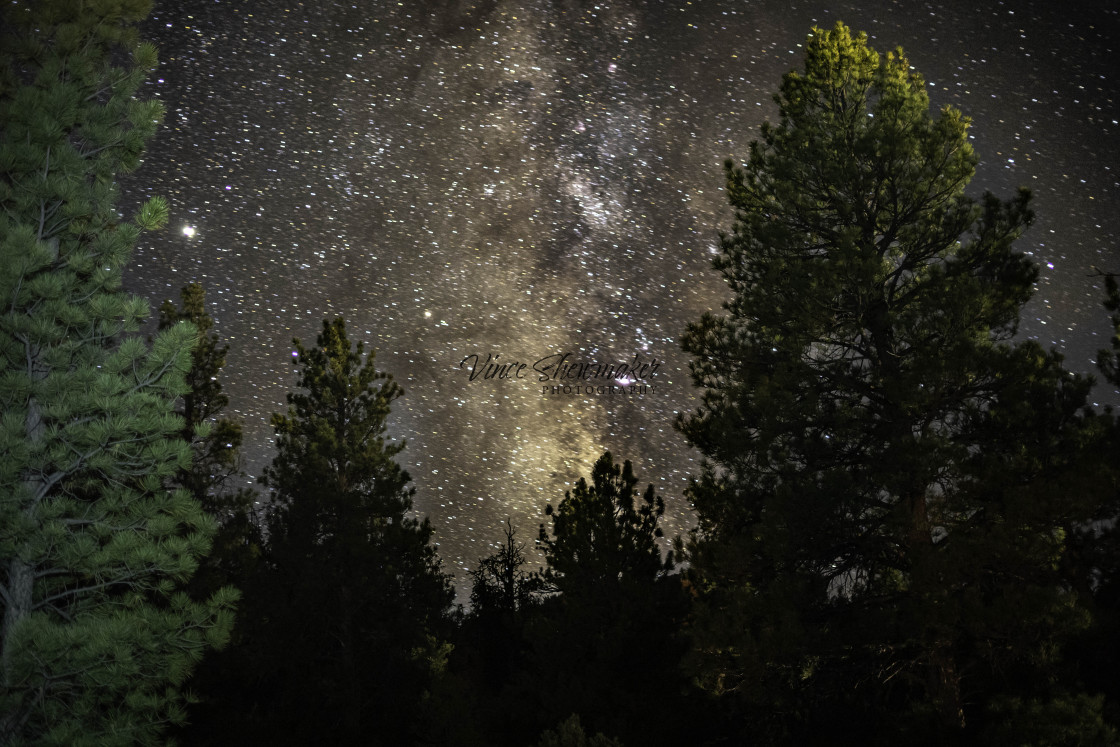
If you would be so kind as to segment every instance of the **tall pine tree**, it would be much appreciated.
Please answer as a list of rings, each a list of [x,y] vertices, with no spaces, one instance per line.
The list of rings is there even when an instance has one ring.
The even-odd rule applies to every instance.
[[[1072,551],[1063,564],[1073,586],[1094,603],[1094,625],[1077,650],[1081,666],[1081,673],[1087,684],[1104,692],[1110,702],[1105,705],[1115,716],[1120,713],[1120,681],[1116,676],[1120,663],[1120,458],[1120,420],[1114,407],[1106,406],[1099,417],[1108,435],[1097,446],[1097,453],[1086,456],[1105,468],[1085,469],[1084,478],[1070,485],[1071,490],[1100,489],[1102,483],[1107,496],[1093,522],[1070,527]],[[1120,387],[1120,287],[1115,274],[1102,274],[1105,285],[1105,308],[1109,313],[1113,333],[1109,348],[1098,350],[1097,365],[1108,387]]]
[[[184,419],[183,437],[191,442],[193,454],[191,467],[179,476],[178,482],[213,514],[225,517],[244,509],[251,492],[239,489],[230,483],[245,475],[240,471],[238,457],[243,438],[241,424],[222,416],[229,402],[219,378],[230,346],[221,344],[212,319],[205,307],[205,290],[199,283],[190,283],[181,289],[179,307],[168,300],[160,306],[159,331],[169,329],[184,321],[191,323],[198,330],[198,342],[192,353],[191,366],[186,375],[187,391],[180,400],[179,410]]]
[[[765,126],[742,168],[727,164],[727,190],[736,220],[715,263],[732,290],[724,316],[707,315],[689,328],[683,343],[704,398],[699,410],[678,420],[680,429],[708,460],[691,492],[701,523],[690,561],[702,611],[695,623],[694,669],[709,688],[753,707],[781,739],[810,724],[821,731],[801,738],[947,742],[986,724],[997,732],[1016,708],[1038,720],[1063,708],[1052,657],[1065,633],[1083,625],[1085,616],[1057,572],[1069,525],[1092,516],[1092,493],[1070,494],[1061,487],[1086,431],[1081,413],[1089,383],[1063,370],[1060,357],[1031,343],[1012,344],[1020,309],[1030,296],[1037,268],[1012,246],[1032,219],[1026,190],[1007,201],[964,194],[977,162],[967,138],[968,120],[950,106],[931,117],[925,85],[900,51],[880,56],[840,23],[830,31],[815,29],[806,43],[805,70],[785,75],[778,97],[780,122]],[[878,732],[859,711],[895,713]]]
[[[190,283],[181,289],[179,307],[167,300],[160,306],[159,331],[169,329],[186,320],[198,330],[198,342],[191,355],[191,365],[186,375],[186,391],[179,401],[177,409],[184,419],[182,435],[191,445],[191,465],[178,471],[171,484],[186,489],[219,523],[213,549],[192,581],[192,592],[207,593],[227,584],[240,585],[259,556],[261,539],[254,507],[257,492],[236,482],[245,480],[239,460],[243,437],[241,423],[223,416],[230,399],[224,393],[220,377],[230,347],[221,343],[205,305],[205,290],[199,283]]]
[[[262,480],[272,491],[273,508],[267,520],[266,572],[256,592],[256,615],[268,624],[254,635],[263,653],[266,685],[259,707],[271,714],[271,732],[286,740],[376,744],[406,744],[417,725],[409,718],[429,681],[430,659],[441,656],[436,639],[452,599],[449,578],[440,571],[428,521],[409,517],[412,505],[408,474],[393,460],[405,445],[386,436],[390,404],[403,393],[389,375],[376,371],[372,352],[367,358],[362,344],[351,345],[342,318],[324,323],[315,348],[306,348],[297,340],[298,391],[289,395],[289,412],[273,416],[278,453]]]
[[[167,203],[153,198],[128,222],[117,212],[117,174],[134,169],[163,112],[158,102],[137,100],[134,93],[157,62],[154,47],[138,42],[135,26],[151,5],[141,0],[6,2],[0,31],[0,417],[0,743],[131,744],[155,741],[166,724],[183,718],[180,687],[205,650],[227,637],[234,593],[225,589],[206,602],[194,602],[181,589],[209,547],[215,524],[186,491],[168,491],[163,485],[190,457],[173,404],[181,392],[197,331],[188,323],[169,328],[149,346],[133,333],[148,313],[146,302],[121,291],[121,273],[141,232],[165,223]]]

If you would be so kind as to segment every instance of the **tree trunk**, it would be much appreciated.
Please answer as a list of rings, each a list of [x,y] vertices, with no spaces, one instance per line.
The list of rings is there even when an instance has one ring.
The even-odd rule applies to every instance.
[[[960,676],[951,640],[944,638],[935,642],[930,653],[930,668],[928,684],[932,701],[936,709],[939,723],[945,731],[950,733],[965,729],[966,724],[960,697]]]
[[[0,646],[2,646],[2,661],[3,673],[0,682],[5,689],[13,686],[11,666],[13,653],[12,646],[12,638],[19,623],[30,613],[32,605],[33,578],[32,567],[17,556],[10,559],[7,565],[7,590],[8,596],[0,636]]]
[[[13,640],[19,625],[33,611],[35,569],[21,554],[22,547],[17,547],[7,562],[7,595],[3,619],[0,625],[0,685],[11,694],[18,684],[14,679],[12,668],[15,654]],[[24,429],[28,444],[37,444],[43,439],[46,429],[40,405],[35,396],[28,398]],[[18,732],[28,715],[29,704],[25,700],[0,718],[0,744],[8,744]],[[44,492],[43,477],[29,468],[24,471],[25,500],[30,502],[20,507],[22,513],[28,514],[34,511]],[[36,383],[46,378],[48,370],[42,361],[39,347],[32,345],[27,349],[29,378]],[[48,243],[57,258],[57,239],[53,239]]]
[[[960,694],[960,678],[951,632],[942,628],[935,631],[931,642],[926,644],[928,661],[927,686],[929,698],[935,708],[940,726],[948,732],[955,732],[966,727]],[[911,520],[910,533],[911,575],[912,591],[920,597],[938,593],[939,580],[930,567],[935,552],[924,490],[912,494],[909,500]]]

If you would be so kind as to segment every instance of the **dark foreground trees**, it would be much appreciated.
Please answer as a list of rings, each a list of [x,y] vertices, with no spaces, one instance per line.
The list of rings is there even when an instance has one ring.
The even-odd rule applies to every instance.
[[[879,56],[840,24],[830,31],[814,30],[806,45],[805,70],[782,79],[779,124],[764,126],[743,167],[727,166],[727,186],[736,221],[715,264],[732,289],[725,316],[706,315],[683,340],[704,404],[678,424],[708,460],[691,493],[702,523],[691,553],[693,583],[702,592],[693,667],[711,691],[729,694],[771,738],[947,742],[968,735],[1010,740],[1065,712],[1078,713],[1065,738],[1107,739],[1097,704],[1070,692],[1077,682],[1057,664],[1062,640],[1085,624],[1085,611],[1058,571],[1071,528],[1092,517],[1100,493],[1064,490],[1064,479],[1085,468],[1079,450],[1099,436],[1097,421],[1082,414],[1089,382],[1062,369],[1060,357],[1031,343],[1010,343],[1038,271],[1013,245],[1031,219],[1025,190],[1006,202],[987,194],[978,201],[963,193],[977,163],[966,135],[968,120],[949,107],[932,118],[923,82],[899,52]],[[860,715],[891,715],[881,722]]]
[[[1082,596],[1092,600],[1093,626],[1079,643],[1075,652],[1080,664],[1080,671],[1087,685],[1106,694],[1113,724],[1120,721],[1120,679],[1115,675],[1120,667],[1120,457],[1120,422],[1114,408],[1106,408],[1103,416],[1109,435],[1093,452],[1085,455],[1086,460],[1093,459],[1105,468],[1106,483],[1111,485],[1111,498],[1101,506],[1096,521],[1075,528],[1071,535],[1071,551],[1063,560],[1063,567]],[[1113,332],[1109,348],[1099,350],[1097,364],[1107,386],[1120,389],[1120,286],[1115,275],[1104,275],[1106,296],[1105,307],[1110,313]],[[1101,481],[1099,466],[1088,474],[1096,483]],[[1074,481],[1068,486],[1068,490],[1082,490],[1083,486]]]
[[[226,692],[210,694],[217,706],[197,732],[198,741],[222,742],[233,737],[291,744],[410,744],[427,725],[416,718],[417,706],[446,652],[438,639],[452,596],[448,579],[440,570],[428,522],[411,518],[409,476],[393,459],[405,446],[387,438],[387,422],[391,404],[402,392],[389,375],[377,372],[361,343],[351,346],[342,318],[324,324],[315,347],[307,348],[296,340],[297,391],[288,396],[288,413],[273,416],[278,453],[262,480],[270,489],[273,503],[266,520],[266,543],[261,570],[246,582],[247,621],[239,630],[240,642],[225,664],[233,678]]]
[[[204,602],[193,601],[181,590],[210,546],[214,523],[186,491],[165,489],[165,481],[189,461],[189,447],[179,436],[183,421],[172,412],[197,334],[189,323],[170,327],[150,345],[129,336],[147,315],[146,303],[121,291],[121,275],[141,230],[155,229],[166,220],[167,203],[155,198],[141,207],[132,221],[124,221],[116,209],[116,175],[134,168],[163,111],[158,103],[133,98],[146,74],[157,65],[154,47],[138,43],[134,24],[147,14],[149,2],[6,2],[0,28],[0,426],[0,744],[154,743],[166,725],[183,717],[181,686],[204,652],[227,637],[235,593],[223,589]]]
[[[540,536],[547,562],[545,577],[557,593],[547,601],[530,630],[532,651],[530,661],[537,678],[535,694],[549,726],[577,713],[589,732],[601,732],[626,744],[681,743],[697,736],[698,728],[679,731],[687,716],[681,696],[686,684],[676,664],[684,648],[679,629],[685,610],[685,597],[671,553],[664,555],[658,544],[665,504],[651,484],[641,493],[630,461],[618,465],[607,451],[594,463],[589,480],[581,477],[558,505],[545,507],[551,526],[541,526]],[[652,703],[659,703],[657,714],[650,711]]]
[[[512,524],[508,520],[504,531],[505,541],[496,552],[480,560],[478,567],[469,573],[471,580],[470,602],[472,615],[476,617],[512,618],[522,616],[540,602],[548,586],[541,574],[525,570],[526,561],[524,544],[518,540]]]
[[[617,464],[609,452],[598,458],[588,478],[581,478],[557,505],[545,508],[551,526],[541,525],[540,536],[548,567],[539,573],[526,572],[524,555],[510,526],[500,551],[481,560],[473,578],[472,608],[463,620],[450,662],[451,677],[465,697],[459,728],[446,731],[463,739],[456,744],[609,744],[701,744],[712,727],[686,695],[689,689],[678,664],[685,644],[680,629],[688,603],[671,556],[664,556],[658,542],[664,505],[651,486],[641,493],[630,462]]]
[[[407,712],[428,678],[426,653],[452,600],[449,580],[440,570],[428,522],[408,517],[412,505],[408,474],[393,460],[405,444],[388,440],[386,433],[390,404],[403,393],[390,376],[376,371],[372,353],[366,357],[361,342],[351,347],[342,318],[325,323],[313,349],[296,342],[299,392],[289,395],[289,413],[273,417],[278,453],[263,481],[272,491],[274,507],[268,518],[271,609],[269,635],[283,657],[283,671],[299,674],[295,692],[279,689],[275,694],[285,712],[286,733],[337,734],[341,743],[373,739],[374,743],[401,744],[413,726]]]

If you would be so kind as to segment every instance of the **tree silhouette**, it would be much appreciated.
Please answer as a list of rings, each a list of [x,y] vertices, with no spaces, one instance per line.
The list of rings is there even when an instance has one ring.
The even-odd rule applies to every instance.
[[[637,490],[638,480],[629,461],[617,465],[610,452],[603,453],[593,466],[590,481],[581,477],[557,506],[547,505],[545,512],[551,519],[551,531],[539,530],[548,565],[543,575],[557,593],[548,598],[530,626],[530,670],[538,674],[527,682],[531,694],[541,705],[539,714],[548,726],[574,713],[592,730],[616,737],[623,743],[641,744],[685,741],[690,731],[681,729],[685,713],[680,696],[685,686],[677,664],[683,648],[678,632],[687,606],[671,552],[664,557],[658,543],[664,503],[650,484],[641,495]],[[660,719],[648,719],[649,703],[658,701],[663,707]]]
[[[471,597],[472,614],[481,615],[492,613],[513,615],[539,603],[541,595],[546,591],[546,584],[539,574],[524,570],[525,562],[524,545],[516,540],[513,526],[507,519],[504,544],[494,553],[480,560],[478,567],[468,573],[472,578]]]
[[[970,724],[979,730],[1003,691],[1023,690],[1024,702],[1043,702],[1057,694],[1023,687],[1048,666],[1047,653],[1086,619],[1058,577],[1055,562],[1066,550],[1067,526],[1091,517],[1100,494],[1067,495],[1060,486],[1078,465],[1078,449],[1096,430],[1082,415],[1089,382],[1062,369],[1060,356],[1029,342],[1012,343],[1020,309],[1030,296],[1038,268],[1012,246],[1032,219],[1026,190],[1006,202],[988,194],[978,201],[964,194],[977,162],[967,137],[968,120],[950,106],[931,117],[924,83],[900,51],[880,56],[840,23],[833,30],[814,29],[807,41],[804,71],[786,74],[777,97],[781,122],[764,126],[743,167],[727,166],[727,191],[736,219],[714,263],[732,290],[724,316],[706,315],[684,335],[695,384],[704,391],[701,408],[677,421],[680,429],[708,460],[690,492],[701,521],[690,555],[693,586],[702,593],[693,666],[709,689],[760,704],[780,739],[807,723],[838,740],[954,740]],[[896,714],[878,733],[873,719],[847,718],[851,731],[835,732],[828,724],[862,709]]]
[[[386,437],[391,403],[403,393],[389,375],[376,371],[372,353],[365,357],[362,343],[351,346],[342,318],[324,323],[315,348],[308,349],[295,339],[298,390],[288,396],[289,412],[272,417],[277,439],[277,455],[261,481],[271,489],[273,504],[267,519],[266,572],[250,597],[264,626],[252,635],[265,654],[265,671],[274,684],[266,696],[270,731],[279,738],[375,744],[404,744],[416,726],[409,717],[429,680],[433,663],[442,656],[437,636],[453,594],[432,544],[430,523],[407,516],[412,507],[408,473],[393,459],[405,446]]]
[[[199,283],[190,283],[181,289],[179,307],[166,300],[160,307],[159,330],[168,329],[186,320],[198,330],[198,342],[192,353],[190,368],[185,377],[187,389],[176,408],[184,420],[182,435],[191,445],[191,460],[189,466],[178,471],[172,483],[187,490],[219,523],[212,550],[191,582],[192,593],[204,594],[228,584],[241,585],[260,555],[261,539],[254,504],[257,494],[253,489],[236,485],[237,480],[245,480],[239,457],[243,438],[241,423],[222,416],[229,402],[220,380],[229,346],[220,344],[213,321],[205,307],[205,291]]]

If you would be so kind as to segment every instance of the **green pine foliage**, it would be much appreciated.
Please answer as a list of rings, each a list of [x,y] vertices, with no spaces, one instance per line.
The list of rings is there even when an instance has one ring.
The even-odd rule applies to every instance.
[[[181,591],[210,547],[215,523],[186,491],[165,489],[165,483],[189,462],[189,446],[179,437],[184,423],[174,411],[197,335],[191,324],[175,325],[148,344],[132,334],[148,314],[146,302],[121,291],[121,274],[141,231],[157,228],[167,220],[167,203],[153,197],[128,221],[117,212],[117,175],[135,168],[163,113],[159,103],[134,98],[143,79],[158,64],[153,46],[138,42],[135,24],[147,14],[149,3],[132,0],[6,2],[0,30],[0,352],[0,692],[0,743],[127,744],[154,742],[167,724],[183,720],[183,683],[206,650],[221,645],[228,635],[236,593],[225,588],[201,603]]]
[[[1060,356],[1029,342],[1013,343],[1020,308],[1029,299],[1038,269],[1012,246],[1032,220],[1025,189],[1008,201],[964,193],[978,163],[967,137],[968,119],[949,106],[932,116],[924,83],[900,51],[880,56],[840,23],[833,30],[814,29],[806,44],[804,71],[786,74],[777,97],[781,121],[764,127],[744,166],[727,165],[727,190],[736,221],[714,263],[732,291],[722,316],[706,314],[684,337],[695,384],[703,390],[702,407],[677,421],[681,432],[706,456],[705,470],[689,490],[701,523],[689,549],[690,579],[698,595],[690,668],[706,688],[740,709],[757,739],[943,744],[980,731],[1014,697],[1037,704],[1068,697],[1057,684],[1075,687],[1058,654],[1064,640],[1087,624],[1087,611],[1060,575],[1071,528],[1092,518],[1101,490],[1067,491],[1067,479],[1094,467],[1081,456],[1103,430],[1084,410],[1090,382],[1063,370]]]

